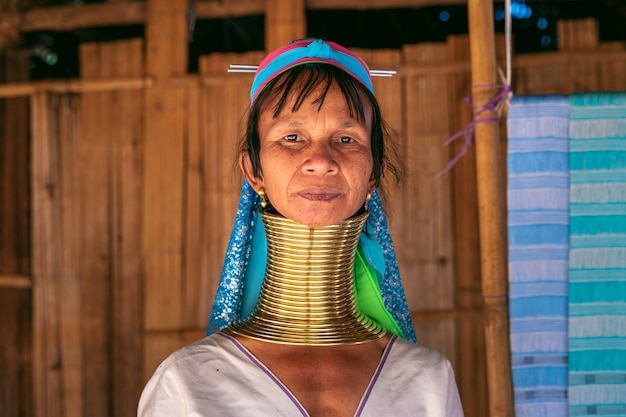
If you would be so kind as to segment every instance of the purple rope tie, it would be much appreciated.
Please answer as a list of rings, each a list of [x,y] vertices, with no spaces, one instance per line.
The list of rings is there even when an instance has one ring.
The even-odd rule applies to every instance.
[[[510,85],[502,84],[495,84],[491,85],[477,85],[473,88],[497,88],[501,91],[481,106],[474,106],[470,97],[465,97],[463,101],[473,108],[473,116],[472,121],[445,141],[443,145],[447,146],[453,142],[458,138],[462,136],[465,138],[464,145],[460,152],[452,158],[445,169],[436,175],[436,177],[448,172],[458,161],[462,157],[466,154],[472,144],[472,138],[478,123],[484,123],[495,122],[499,120],[499,110],[504,103],[508,100],[512,93],[512,89]],[[478,118],[486,113],[496,114],[490,117]]]

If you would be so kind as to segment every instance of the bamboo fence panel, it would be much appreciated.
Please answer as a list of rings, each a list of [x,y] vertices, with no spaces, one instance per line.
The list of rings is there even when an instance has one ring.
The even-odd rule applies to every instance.
[[[112,301],[111,294],[110,268],[114,261],[110,242],[112,226],[111,222],[113,203],[112,189],[113,185],[113,146],[112,129],[114,121],[113,112],[115,108],[111,93],[86,93],[82,95],[81,110],[81,141],[77,151],[79,183],[79,194],[75,203],[80,209],[80,225],[78,231],[81,249],[78,263],[81,275],[87,279],[81,280],[79,287],[87,302],[81,307],[84,320],[83,331],[90,336],[81,343],[90,356],[93,364],[85,368],[85,381],[103,380],[107,382],[111,380],[110,365],[108,359],[108,339],[111,326],[108,315]],[[106,44],[82,44],[80,50],[81,77],[85,79],[99,79],[112,77],[113,44]],[[105,387],[87,383],[84,387],[84,405],[91,415],[101,415],[111,398]]]
[[[45,92],[31,97],[32,169],[32,203],[33,221],[32,253],[33,297],[33,377],[34,383],[33,390],[34,416],[50,416],[48,409],[60,416],[61,409],[58,402],[61,394],[58,375],[50,374],[50,363],[58,359],[56,332],[46,331],[48,326],[58,324],[58,316],[54,298],[48,301],[49,294],[56,296],[55,270],[52,263],[55,258],[48,253],[54,249],[52,237],[58,226],[58,219],[51,219],[55,208],[49,192],[57,183],[57,174],[50,165],[54,160],[56,145],[49,143],[51,134],[49,130],[49,106]]]
[[[234,138],[227,135],[225,131],[234,124],[235,120],[226,119],[222,109],[228,105],[226,93],[228,78],[223,77],[230,63],[247,63],[231,55],[216,54],[216,56],[201,57],[199,63],[199,73],[203,76],[211,76],[213,81],[202,86],[200,99],[203,141],[200,156],[203,162],[202,180],[204,185],[202,213],[204,217],[204,222],[201,226],[202,238],[205,243],[204,263],[203,288],[210,290],[200,295],[206,297],[205,319],[204,326],[206,326],[212,305],[212,300],[218,284],[226,246],[229,237],[228,226],[233,224],[234,213],[226,211],[225,205],[234,198],[235,187],[229,192],[227,185],[230,178],[228,174],[228,162],[234,160]],[[223,149],[227,150],[224,142],[232,143],[231,153],[225,155]],[[237,60],[232,62],[229,57]]]
[[[143,152],[142,217],[141,235],[144,279],[143,284],[143,326],[144,330],[143,375],[145,381],[154,370],[156,365],[170,353],[188,341],[185,336],[186,322],[185,278],[183,269],[185,234],[184,216],[186,123],[185,90],[172,84],[173,76],[185,74],[187,69],[187,38],[188,30],[185,16],[187,3],[164,0],[148,1],[148,17],[146,27],[146,67],[155,80],[155,85],[146,91],[143,109],[145,136]]]
[[[140,154],[137,145],[141,131],[141,92],[86,93],[82,96],[37,94],[33,98],[33,165],[34,185],[33,209],[42,215],[34,217],[34,246],[39,255],[34,257],[35,398],[44,404],[37,403],[36,416],[90,416],[127,415],[134,412],[141,387],[139,292],[141,282],[138,234],[140,200],[137,191]],[[81,47],[82,77],[87,78],[107,78],[132,72],[141,74],[141,41],[132,40],[101,45],[88,43]]]
[[[478,206],[469,202],[475,202],[477,197],[475,151],[473,145],[448,173],[451,178],[452,186],[453,212],[451,220],[454,224],[455,304],[457,308],[473,312],[460,317],[457,323],[457,347],[462,340],[464,345],[472,348],[457,348],[457,366],[455,370],[464,411],[469,416],[487,416],[487,382],[485,373],[486,365],[484,333],[481,310],[482,306],[480,268],[480,254],[478,223]],[[449,75],[449,100],[451,104],[450,117],[451,134],[465,128],[472,120],[472,108],[459,100],[470,93],[471,85],[469,71]],[[448,37],[447,42],[448,53],[451,60],[465,61],[469,60],[469,39],[467,35]],[[450,147],[450,158],[456,156],[464,147],[465,137],[459,137]]]
[[[29,158],[30,140],[28,129],[28,97],[0,99],[0,207],[0,342],[0,369],[2,369],[2,379],[0,383],[0,409],[8,416],[33,416],[32,403],[25,394],[32,392],[32,316],[30,262],[30,170]],[[27,80],[30,62],[30,50],[9,51],[0,61],[0,79],[6,82],[18,82]]]
[[[200,60],[200,76],[212,78],[213,82],[204,84],[202,93],[203,99],[202,105],[204,142],[203,157],[207,168],[204,177],[206,183],[205,210],[206,219],[204,237],[207,241],[206,265],[207,269],[206,284],[212,289],[205,294],[205,310],[209,313],[214,293],[218,283],[224,259],[225,251],[233,225],[243,178],[237,163],[237,146],[245,130],[245,118],[249,104],[249,87],[254,77],[250,74],[230,74],[226,72],[230,64],[258,64],[263,57],[262,51],[243,54],[213,54]]]
[[[557,64],[548,61],[543,64],[539,63],[535,65],[521,66],[514,68],[513,73],[513,77],[515,85],[514,92],[519,95],[540,94],[549,94],[551,93],[565,91],[564,82],[565,81],[562,77],[562,64]]]
[[[31,97],[32,137],[33,214],[33,256],[33,376],[34,384],[33,397],[36,416],[75,416],[82,415],[87,382],[84,378],[84,350],[83,326],[87,323],[81,307],[81,279],[77,262],[79,258],[79,220],[76,199],[78,192],[78,132],[76,128],[77,102],[71,97],[52,97],[42,93]]]
[[[187,64],[186,36],[185,17],[186,4],[159,0],[148,2],[148,23],[146,27],[147,46],[147,66],[156,78],[155,86],[147,90],[144,109],[145,123],[142,241],[145,273],[144,292],[144,328],[149,331],[178,330],[182,325],[183,311],[185,307],[182,272],[184,165],[185,123],[184,90],[171,85],[171,75],[185,73]]]
[[[238,172],[239,168],[236,162],[236,149],[238,141],[243,132],[239,127],[243,122],[242,118],[249,105],[249,98],[245,88],[252,79],[252,75],[230,74],[226,72],[231,63],[258,64],[259,60],[246,55],[232,54],[216,54],[201,59],[200,74],[204,76],[211,76],[220,81],[204,85],[202,90],[204,147],[202,156],[207,167],[204,178],[206,183],[205,206],[206,223],[204,233],[208,249],[206,261],[207,267],[207,283],[211,288],[204,301],[209,308],[212,303],[212,297],[219,281],[226,248],[235,216],[242,179]],[[207,308],[207,318],[211,311]]]
[[[108,96],[111,122],[108,141],[111,148],[110,195],[109,215],[110,219],[109,244],[111,249],[112,263],[110,268],[111,296],[109,316],[113,330],[110,334],[112,339],[112,348],[110,359],[113,386],[111,396],[114,415],[133,415],[136,411],[137,399],[140,394],[143,381],[141,363],[142,348],[141,327],[141,295],[142,287],[141,232],[141,202],[143,155],[143,132],[142,107],[144,95],[141,90],[111,91]],[[110,57],[109,77],[135,77],[143,74],[142,39],[111,43],[111,49],[104,58]]]
[[[557,36],[559,40],[559,50],[563,51],[584,50],[593,50],[597,48],[599,43],[598,33],[599,33],[598,23],[595,19],[587,18],[588,19],[568,20],[564,20],[557,22]]]
[[[184,226],[184,241],[183,266],[184,291],[183,298],[188,301],[187,306],[183,313],[183,321],[187,326],[201,328],[208,314],[204,300],[207,296],[208,291],[204,284],[205,278],[204,263],[202,258],[205,248],[202,225],[204,220],[203,206],[202,202],[204,189],[201,132],[202,127],[201,106],[200,102],[201,90],[198,86],[186,89],[187,126],[186,131],[185,161]]]
[[[454,309],[454,276],[451,215],[450,182],[447,176],[437,176],[445,167],[449,159],[449,150],[442,144],[449,132],[447,115],[449,110],[447,75],[432,74],[405,77],[405,133],[407,137],[406,157],[409,167],[409,182],[401,217],[402,229],[406,232],[396,246],[400,264],[403,268],[408,302],[412,312]],[[439,349],[451,358],[455,358],[454,345],[454,321],[449,319],[436,322],[414,322],[419,341]],[[429,64],[446,61],[446,44],[425,43],[417,45],[407,45],[402,49],[403,63],[409,65]]]
[[[626,59],[620,60],[613,60],[604,62],[602,61],[598,62],[598,75],[599,79],[598,88],[601,91],[626,91],[626,69]],[[599,45],[599,50],[606,52],[618,52],[626,50],[626,42],[606,42]]]
[[[0,287],[0,338],[2,345],[0,349],[0,369],[2,369],[2,385],[0,385],[0,408],[7,417],[18,416],[29,417],[33,416],[32,402],[29,397],[32,391],[33,380],[31,355],[32,351],[32,306],[30,289]]]
[[[28,97],[17,97],[0,100],[0,173],[2,180],[0,192],[0,274],[28,274],[30,270],[29,209],[29,150],[28,121]],[[17,51],[9,51],[0,63],[0,78],[9,83],[27,81],[29,77],[30,53],[27,49]]]
[[[597,50],[599,43],[599,32],[597,21],[590,19],[583,19],[581,20],[561,21],[557,23],[557,35],[560,43],[559,48],[563,51],[586,50]],[[570,93],[576,91],[592,91],[598,89],[598,79],[596,69],[596,63],[592,61],[572,63],[565,63],[562,74],[562,78],[567,88],[566,93]]]
[[[265,0],[265,48],[269,51],[277,49],[292,40],[302,38],[306,36],[306,27],[305,4],[305,0],[293,0],[289,1],[279,0]]]

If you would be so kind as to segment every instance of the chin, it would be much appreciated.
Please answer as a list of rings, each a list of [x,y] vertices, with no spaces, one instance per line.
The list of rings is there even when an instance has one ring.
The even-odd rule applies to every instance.
[[[277,207],[273,207],[285,217],[308,227],[320,227],[334,225],[354,216],[360,210],[360,206],[353,209],[349,208],[345,201],[327,202],[308,202],[302,205],[302,201],[298,201],[299,204],[293,204],[282,211]]]
[[[334,225],[339,223],[353,216],[349,215],[344,216],[342,215],[338,215],[337,210],[332,212],[318,213],[313,213],[301,214],[295,218],[291,218],[291,219],[308,227],[320,227]]]

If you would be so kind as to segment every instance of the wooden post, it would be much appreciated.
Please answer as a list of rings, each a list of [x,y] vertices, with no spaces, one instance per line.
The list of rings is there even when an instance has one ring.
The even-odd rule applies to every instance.
[[[477,123],[475,135],[479,226],[481,257],[482,289],[484,303],[485,331],[490,417],[513,417],[512,393],[508,320],[506,250],[507,246],[505,228],[503,176],[499,138],[499,127],[497,122]],[[491,0],[468,0],[468,7],[471,66],[472,99],[475,107],[481,107],[494,96],[496,91],[493,87],[484,87],[496,84],[495,40],[493,19],[493,5]],[[494,114],[482,114],[479,118],[493,118]]]

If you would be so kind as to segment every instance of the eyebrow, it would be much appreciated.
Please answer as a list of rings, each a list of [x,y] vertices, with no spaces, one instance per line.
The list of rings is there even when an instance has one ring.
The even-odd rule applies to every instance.
[[[341,128],[364,127],[366,127],[366,124],[359,121],[353,118],[344,119],[344,120],[340,122],[339,127]],[[291,118],[287,117],[284,118],[280,116],[275,119],[275,121],[285,123],[288,127],[293,128],[297,128],[305,125],[305,123],[299,120],[288,120]]]

